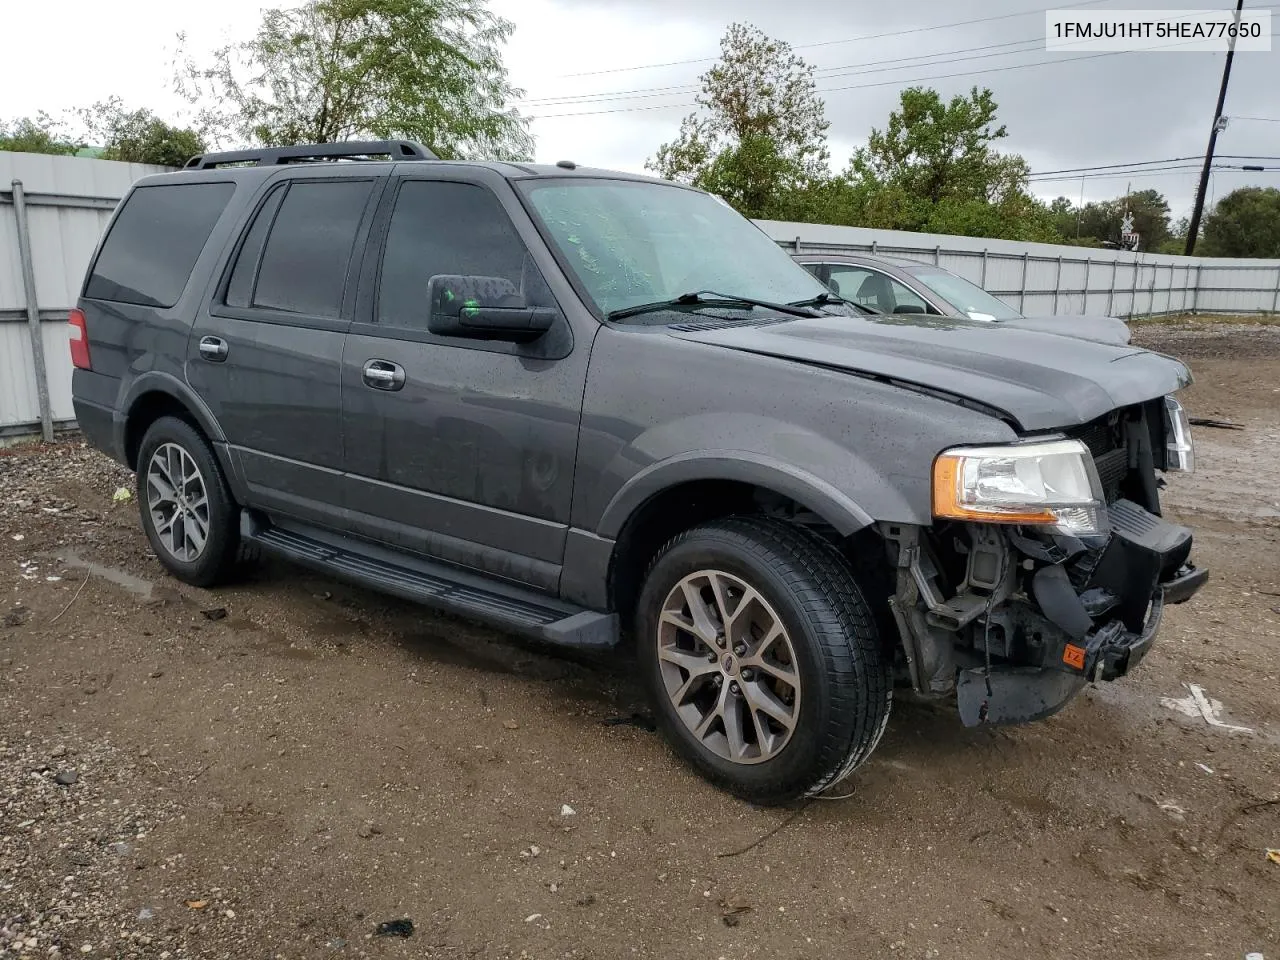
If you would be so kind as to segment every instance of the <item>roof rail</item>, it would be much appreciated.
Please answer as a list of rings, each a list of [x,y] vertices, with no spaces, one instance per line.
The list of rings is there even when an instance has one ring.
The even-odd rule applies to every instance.
[[[271,147],[206,154],[193,157],[187,162],[184,169],[212,169],[223,166],[236,165],[270,166],[299,162],[330,161],[341,159],[366,160],[375,157],[388,156],[393,160],[434,160],[439,158],[431,151],[418,143],[405,140],[384,140],[380,141],[350,141],[338,143],[312,144],[283,147]]]

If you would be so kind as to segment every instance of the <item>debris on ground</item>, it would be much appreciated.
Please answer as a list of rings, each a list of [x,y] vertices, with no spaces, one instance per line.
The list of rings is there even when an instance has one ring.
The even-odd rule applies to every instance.
[[[510,719],[505,721],[503,725],[505,729],[513,731],[519,729],[520,725],[517,721]]]
[[[576,815],[576,810],[568,804],[562,804],[560,811],[560,817],[570,817]]]
[[[600,721],[605,726],[634,726],[649,732],[656,732],[657,728],[656,722],[650,715],[635,712],[625,717],[611,717]]]
[[[1244,425],[1230,421],[1219,419],[1203,417],[1191,417],[1187,419],[1191,425],[1218,429],[1237,430],[1244,430]]]
[[[218,621],[224,619],[227,615],[227,611],[225,607],[218,607],[214,608],[206,609],[200,611],[205,618],[211,621]]]
[[[187,907],[193,910],[204,910],[208,905],[208,900],[204,899],[193,900],[189,899],[184,902]]]
[[[1202,687],[1196,684],[1184,684],[1190,692],[1189,696],[1184,698],[1160,697],[1161,705],[1190,717],[1202,719],[1209,725],[1230,733],[1254,734],[1252,728],[1225,723],[1219,717],[1224,705],[1219,701],[1208,699]]]
[[[127,487],[121,486],[116,489],[112,497],[113,502],[126,502],[130,500],[133,495],[131,490]]]
[[[744,902],[731,899],[721,899],[718,904],[721,911],[721,919],[725,926],[732,927],[739,926],[741,915],[751,911],[752,907]]]
[[[78,772],[73,769],[67,769],[59,771],[55,776],[54,780],[58,785],[67,786],[71,786],[78,782],[79,778]]]
[[[1271,862],[1280,865],[1280,849],[1272,849],[1268,848],[1266,851],[1266,859]]]
[[[414,931],[414,925],[411,919],[406,918],[387,921],[379,924],[375,932],[376,936],[407,938],[411,937]]]

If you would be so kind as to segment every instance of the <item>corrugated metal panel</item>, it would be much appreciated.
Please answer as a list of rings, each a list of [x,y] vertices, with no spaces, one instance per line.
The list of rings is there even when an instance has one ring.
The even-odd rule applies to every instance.
[[[87,265],[111,214],[110,203],[121,199],[137,179],[167,170],[162,167],[78,158],[0,152],[0,191],[8,193],[14,180],[20,180],[29,199],[27,212],[38,305],[42,316],[64,314],[75,302]],[[26,298],[23,285],[14,206],[7,202],[0,205],[0,428],[39,421],[40,415],[29,332],[25,318]],[[41,324],[53,420],[71,420],[71,367],[67,342],[70,333],[61,318]],[[73,205],[77,197],[97,200],[97,206],[47,205],[39,201],[51,197],[63,198]]]

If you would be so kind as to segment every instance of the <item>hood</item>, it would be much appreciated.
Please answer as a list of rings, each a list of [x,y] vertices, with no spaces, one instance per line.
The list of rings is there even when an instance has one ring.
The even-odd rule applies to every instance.
[[[1131,332],[1124,321],[1116,318],[1101,316],[1058,315],[1039,317],[1024,317],[1011,320],[997,321],[1002,326],[1112,344],[1125,345],[1130,342]]]
[[[710,345],[896,381],[927,392],[940,393],[992,407],[1025,431],[1041,431],[1087,423],[1114,409],[1169,394],[1190,383],[1190,372],[1179,362],[1164,355],[1125,345],[1102,343],[1012,326],[1010,322],[988,323],[947,318],[906,315],[852,318],[836,316],[758,324],[685,324],[670,330],[670,336]]]

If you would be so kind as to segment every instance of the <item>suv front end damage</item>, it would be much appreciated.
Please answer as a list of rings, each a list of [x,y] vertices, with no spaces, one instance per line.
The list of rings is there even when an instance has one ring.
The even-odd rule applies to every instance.
[[[933,527],[881,524],[896,570],[896,589],[890,602],[902,638],[910,684],[923,696],[955,694],[964,724],[1028,722],[1054,714],[1088,682],[1111,681],[1129,673],[1151,648],[1166,604],[1186,602],[1204,583],[1208,573],[1190,563],[1192,532],[1160,517],[1157,471],[1190,470],[1193,458],[1185,414],[1171,397],[1116,411],[1076,431],[1001,447],[944,450],[935,464]]]

